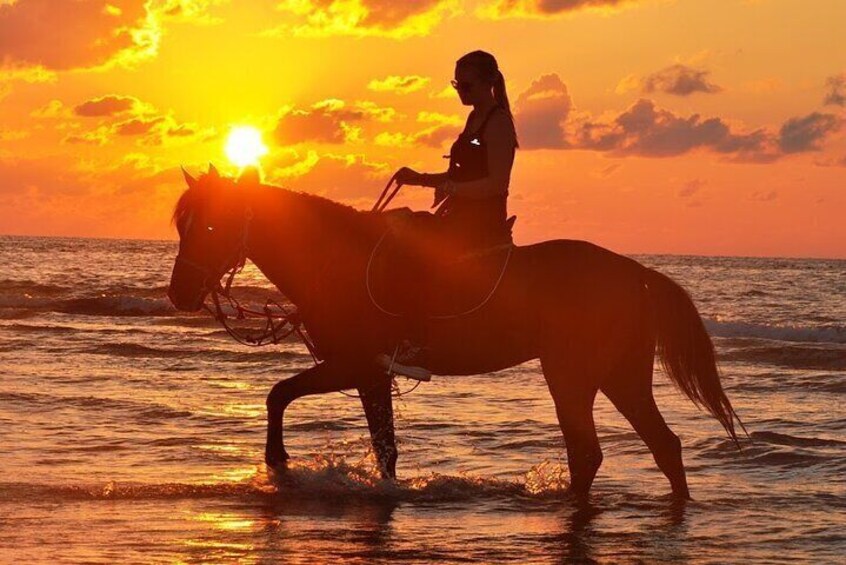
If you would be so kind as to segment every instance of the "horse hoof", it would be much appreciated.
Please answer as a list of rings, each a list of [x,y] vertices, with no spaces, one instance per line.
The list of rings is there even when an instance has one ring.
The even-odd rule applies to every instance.
[[[288,464],[290,457],[287,453],[283,453],[283,454],[275,456],[265,455],[265,463],[268,469],[275,472],[283,472],[288,469]]]
[[[581,489],[575,489],[570,487],[565,490],[564,494],[564,498],[569,501],[579,504],[589,503],[589,492]]]

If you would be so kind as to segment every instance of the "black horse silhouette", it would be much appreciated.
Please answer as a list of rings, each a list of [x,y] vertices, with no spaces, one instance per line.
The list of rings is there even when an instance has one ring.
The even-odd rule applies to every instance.
[[[737,443],[734,419],[740,422],[721,386],[713,345],[687,292],[669,278],[632,260],[584,241],[557,240],[513,248],[508,266],[495,293],[482,307],[466,315],[430,321],[430,368],[435,375],[465,375],[497,371],[539,357],[566,444],[572,493],[586,496],[603,459],[592,415],[595,395],[600,389],[631,424],[649,448],[677,497],[689,497],[679,438],[669,429],[655,404],[652,391],[653,364],[656,347],[668,377],[694,403],[707,409]],[[359,211],[324,198],[257,183],[240,183],[211,170],[197,179],[185,174],[189,187],[177,204],[173,216],[181,237],[168,295],[178,310],[197,311],[225,272],[244,254],[299,308],[303,323],[324,361],[275,385],[267,398],[268,420],[266,464],[282,467],[289,457],[283,445],[283,414],[289,403],[303,396],[355,388],[359,391],[380,469],[384,477],[395,477],[397,454],[394,435],[390,377],[375,365],[374,358],[396,342],[397,322],[374,306],[365,283],[365,272],[374,247],[388,228],[388,214]]]

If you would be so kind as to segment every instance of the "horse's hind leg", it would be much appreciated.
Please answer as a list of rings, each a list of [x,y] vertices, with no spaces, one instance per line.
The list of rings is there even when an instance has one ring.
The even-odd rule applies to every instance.
[[[584,372],[575,372],[575,368],[547,359],[542,359],[544,375],[555,404],[556,412],[566,445],[570,478],[569,492],[582,498],[587,495],[602,461],[602,454],[593,419],[593,406],[597,388]]]
[[[654,343],[643,344],[636,354],[629,356],[629,362],[622,366],[603,382],[601,390],[630,423],[650,450],[657,465],[670,482],[673,493],[676,497],[686,499],[690,498],[685,471],[682,460],[680,440],[668,427],[656,405],[653,395],[652,386]]]
[[[392,406],[391,387],[391,379],[388,375],[380,374],[367,385],[359,387],[359,393],[371,436],[372,445],[383,478],[396,478],[396,471],[397,451],[395,441],[395,435]]]

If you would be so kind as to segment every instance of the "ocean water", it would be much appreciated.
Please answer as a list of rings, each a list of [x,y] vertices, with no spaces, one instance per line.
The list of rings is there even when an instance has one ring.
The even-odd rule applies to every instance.
[[[312,365],[307,350],[294,342],[255,350],[236,344],[207,316],[175,313],[165,296],[176,245],[169,242],[0,237],[0,542],[0,563],[354,563],[767,562],[843,563],[846,546],[846,261],[646,256],[637,259],[672,276],[691,292],[716,343],[726,391],[750,432],[738,452],[717,423],[676,392],[663,375],[656,375],[655,395],[666,420],[681,439],[693,501],[681,506],[668,498],[669,485],[630,426],[600,394],[595,416],[605,457],[587,505],[577,505],[561,496],[567,484],[566,455],[550,398],[536,361],[494,374],[469,377],[438,377],[396,400],[399,481],[380,481],[375,473],[365,421],[358,400],[335,394],[298,400],[289,408],[285,424],[293,469],[282,478],[268,475],[263,463],[265,396],[273,384]],[[248,269],[242,280],[244,297],[258,300],[269,291],[258,274]]]

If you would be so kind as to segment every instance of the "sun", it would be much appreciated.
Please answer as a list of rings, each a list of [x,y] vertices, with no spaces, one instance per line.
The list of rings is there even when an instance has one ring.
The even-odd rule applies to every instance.
[[[258,165],[259,158],[268,153],[268,149],[262,140],[261,133],[257,128],[250,126],[238,126],[232,128],[227,138],[225,146],[225,153],[228,159],[235,165],[241,168],[248,166],[253,166]]]

